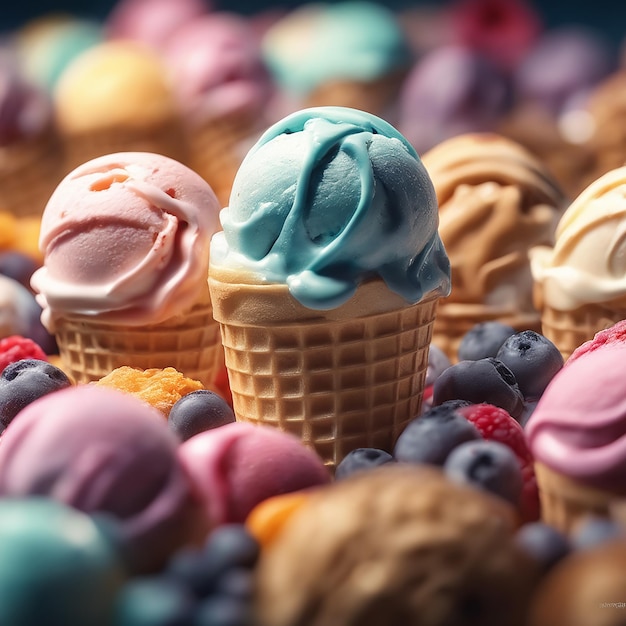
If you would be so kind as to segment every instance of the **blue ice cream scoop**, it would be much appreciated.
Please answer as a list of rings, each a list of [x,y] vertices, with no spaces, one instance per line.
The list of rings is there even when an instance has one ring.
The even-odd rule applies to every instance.
[[[427,171],[410,143],[389,123],[369,113],[345,107],[319,107],[300,111],[288,116],[268,129],[247,154],[234,181],[229,204],[221,213],[223,231],[212,239],[211,264],[217,268],[226,267],[248,275],[253,282],[286,284],[292,296],[307,308],[322,310],[335,308],[348,301],[362,282],[373,279],[383,279],[390,290],[401,296],[409,303],[419,302],[428,295],[447,296],[450,290],[450,270],[449,261],[438,233],[438,207],[435,192]]]
[[[117,594],[125,579],[125,574],[107,534],[90,516],[52,499],[34,497],[30,498],[0,500],[0,623],[13,626],[110,626]]]

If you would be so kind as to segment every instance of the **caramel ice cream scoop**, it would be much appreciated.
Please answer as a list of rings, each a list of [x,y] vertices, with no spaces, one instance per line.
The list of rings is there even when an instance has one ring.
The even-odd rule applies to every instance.
[[[530,246],[553,243],[555,228],[565,206],[565,196],[540,161],[520,145],[499,135],[490,133],[469,133],[446,140],[424,154],[422,160],[433,181],[439,204],[439,231],[451,263],[452,290],[450,295],[440,301],[432,340],[455,361],[460,338],[475,324],[496,319],[520,330],[540,330],[540,316],[533,303],[533,284],[528,253]]]
[[[407,626],[441,626],[450,625],[511,626],[524,624],[525,611],[535,570],[514,545],[513,532],[516,526],[513,511],[507,504],[473,488],[457,485],[447,480],[439,470],[424,466],[389,464],[318,489],[289,519],[274,540],[263,549],[257,571],[256,609],[262,626],[327,626],[331,624],[346,626],[387,626],[392,623]]]

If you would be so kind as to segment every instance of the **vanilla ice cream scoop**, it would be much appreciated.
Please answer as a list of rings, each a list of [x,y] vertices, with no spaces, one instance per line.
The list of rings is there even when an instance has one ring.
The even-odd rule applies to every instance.
[[[531,249],[532,270],[534,278],[541,286],[543,302],[560,311],[571,311],[588,304],[598,304],[626,311],[626,167],[621,167],[605,174],[580,194],[563,215],[556,230],[556,242],[553,248],[544,246]]]

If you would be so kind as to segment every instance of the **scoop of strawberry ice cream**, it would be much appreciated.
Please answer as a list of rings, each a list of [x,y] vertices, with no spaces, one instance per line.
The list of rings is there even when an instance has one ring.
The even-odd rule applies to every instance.
[[[215,524],[243,522],[254,507],[267,498],[325,484],[330,482],[330,474],[320,458],[293,436],[277,429],[240,422],[236,422],[193,436],[179,447],[179,457],[203,494],[207,511]]]
[[[53,193],[42,216],[40,248],[44,256],[44,266],[33,274],[31,282],[43,311],[42,321],[52,333],[57,319],[67,313],[97,316],[101,320],[132,325],[155,324],[183,312],[194,304],[207,290],[208,262],[210,238],[219,227],[219,205],[213,190],[197,173],[177,161],[161,155],[142,152],[108,154],[84,163],[64,178]]]

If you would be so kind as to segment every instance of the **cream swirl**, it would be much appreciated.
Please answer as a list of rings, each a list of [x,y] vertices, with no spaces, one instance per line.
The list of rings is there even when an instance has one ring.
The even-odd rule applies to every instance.
[[[555,310],[570,311],[591,303],[607,305],[620,309],[626,308],[626,167],[621,167],[605,174],[584,190],[567,209],[560,221],[556,231],[556,245],[552,248],[541,246],[530,251],[532,273],[535,281],[542,286],[543,300]]]
[[[52,195],[43,213],[40,237],[40,248],[44,255],[44,266],[34,273],[31,283],[43,308],[42,321],[52,333],[56,318],[69,314],[95,316],[101,321],[134,325],[154,324],[184,312],[207,292],[208,263],[210,238],[219,227],[218,202],[211,188],[199,175],[180,163],[164,156],[147,153],[118,153],[97,158],[84,164],[66,176]]]
[[[625,344],[613,344],[581,356],[558,373],[544,393],[526,426],[526,432],[531,450],[535,459],[556,471],[574,479],[598,488],[626,494],[626,395],[623,384],[623,364],[626,357]]]

